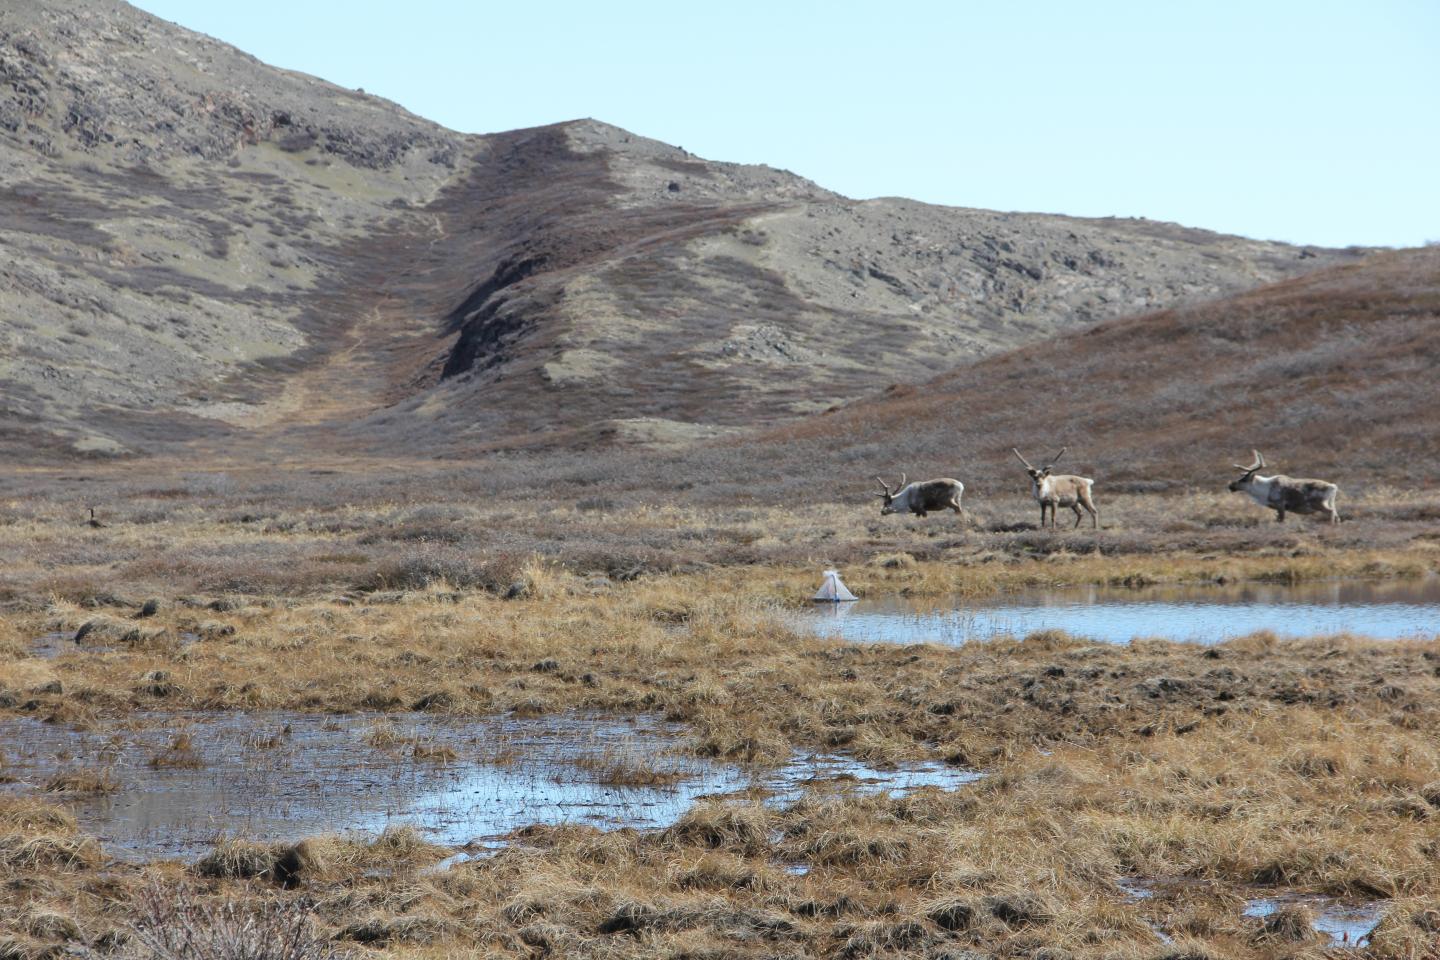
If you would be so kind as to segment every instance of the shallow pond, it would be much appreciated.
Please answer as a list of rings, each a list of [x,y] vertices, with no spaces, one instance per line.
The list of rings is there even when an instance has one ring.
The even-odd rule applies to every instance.
[[[1004,637],[1022,637],[1035,631],[1062,630],[1073,635],[1112,643],[1126,643],[1136,638],[1156,638],[1212,644],[1265,629],[1286,637],[1345,633],[1382,639],[1440,637],[1440,576],[1420,580],[1381,582],[1338,581],[1295,585],[1257,584],[1128,588],[1095,586],[1025,592],[978,600],[916,600],[889,598],[834,604],[815,604],[813,609],[794,615],[794,623],[820,634],[855,641],[953,644]]]
[[[773,804],[793,801],[812,782],[839,782],[859,791],[903,791],[929,784],[950,789],[978,778],[974,772],[933,762],[882,770],[834,755],[796,755],[788,764],[754,778],[736,766],[705,762],[673,753],[680,730],[657,722],[572,714],[529,719],[499,718],[463,721],[416,715],[394,718],[265,713],[144,717],[144,724],[84,732],[27,718],[0,720],[0,740],[5,752],[0,791],[39,794],[56,774],[104,770],[116,789],[107,795],[46,794],[69,802],[83,829],[102,840],[113,855],[146,858],[196,856],[223,835],[280,841],[345,830],[377,832],[391,825],[413,824],[435,841],[452,846],[498,843],[501,837],[524,825],[570,823],[648,828],[672,824],[698,797],[759,787]]]

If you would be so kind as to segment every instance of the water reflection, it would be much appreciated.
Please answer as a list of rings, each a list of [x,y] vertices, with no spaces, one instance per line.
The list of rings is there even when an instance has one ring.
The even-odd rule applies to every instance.
[[[0,718],[0,742],[6,745],[5,793],[37,793],[57,771],[106,770],[122,789],[110,796],[66,796],[83,830],[105,842],[112,855],[146,858],[195,856],[225,835],[281,841],[348,829],[377,832],[396,824],[415,825],[439,843],[493,845],[521,825],[568,823],[653,828],[671,824],[699,797],[759,787],[774,804],[792,802],[812,783],[837,781],[860,792],[903,792],[928,784],[950,789],[976,779],[977,773],[939,763],[919,763],[881,770],[838,755],[797,755],[782,767],[754,776],[735,766],[704,761],[674,752],[680,728],[646,719],[573,714],[546,717],[461,720],[412,715],[396,719],[271,713],[142,717],[145,726],[103,731],[74,730],[28,718]],[[175,737],[187,737],[187,762],[175,762]]]
[[[1384,901],[1359,902],[1353,903],[1327,897],[1284,894],[1277,896],[1247,901],[1243,915],[1254,917],[1265,917],[1286,906],[1303,906],[1312,913],[1314,930],[1328,937],[1332,945],[1358,947],[1370,934],[1380,921],[1388,904]]]
[[[796,616],[795,622],[809,630],[853,641],[955,644],[1055,629],[1104,642],[1124,643],[1136,638],[1160,638],[1209,644],[1267,629],[1283,636],[1350,634],[1381,639],[1428,638],[1440,635],[1440,577],[1414,581],[1382,582],[1341,581],[1295,585],[1259,584],[1130,588],[1092,586],[1018,593],[994,599],[949,601],[890,598],[821,606]]]

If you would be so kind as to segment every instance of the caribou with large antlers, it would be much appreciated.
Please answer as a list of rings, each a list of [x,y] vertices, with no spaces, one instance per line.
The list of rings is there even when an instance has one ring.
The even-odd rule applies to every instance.
[[[961,500],[965,486],[959,480],[944,478],[907,483],[906,474],[902,473],[899,483],[894,491],[879,477],[875,478],[885,492],[875,494],[884,499],[881,515],[908,511],[922,517],[932,510],[953,509],[957,515],[962,515]]]
[[[1041,511],[1040,527],[1044,529],[1047,507],[1050,515],[1050,525],[1053,530],[1056,525],[1056,508],[1060,506],[1070,507],[1075,513],[1075,527],[1079,527],[1082,517],[1081,506],[1091,515],[1093,528],[1098,530],[1098,512],[1093,502],[1092,491],[1093,479],[1070,475],[1052,475],[1052,467],[1069,448],[1065,447],[1038,470],[1024,458],[1016,448],[1012,448],[1015,455],[1024,465],[1032,483],[1032,494],[1040,505]]]
[[[1338,493],[1337,485],[1321,480],[1291,478],[1283,475],[1267,476],[1258,475],[1258,471],[1266,466],[1263,456],[1258,450],[1251,450],[1255,460],[1249,467],[1234,463],[1235,468],[1242,471],[1242,475],[1230,483],[1228,489],[1232,492],[1245,492],[1262,505],[1276,511],[1278,522],[1284,522],[1287,511],[1299,514],[1319,513],[1333,524],[1341,522],[1335,504]]]

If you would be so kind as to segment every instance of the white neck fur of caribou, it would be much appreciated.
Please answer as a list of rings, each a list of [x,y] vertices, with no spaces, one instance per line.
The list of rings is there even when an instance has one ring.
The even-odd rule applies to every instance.
[[[1263,456],[1258,450],[1252,450],[1254,460],[1250,466],[1234,465],[1243,474],[1228,485],[1230,492],[1245,492],[1262,505],[1276,511],[1278,522],[1283,522],[1287,512],[1299,514],[1319,514],[1333,524],[1340,523],[1336,502],[1339,486],[1326,481],[1302,478],[1293,478],[1282,475],[1264,476],[1257,473],[1266,466]]]
[[[1056,475],[1052,473],[1053,466],[1069,448],[1064,447],[1041,468],[1036,468],[1020,454],[1017,448],[1011,448],[1015,455],[1024,465],[1032,483],[1032,495],[1041,507],[1040,525],[1043,530],[1046,524],[1046,513],[1048,508],[1051,529],[1056,527],[1056,507],[1070,507],[1075,513],[1075,527],[1079,527],[1082,517],[1081,507],[1092,517],[1092,529],[1098,529],[1098,511],[1093,502],[1092,488],[1094,483],[1093,479],[1072,475]]]

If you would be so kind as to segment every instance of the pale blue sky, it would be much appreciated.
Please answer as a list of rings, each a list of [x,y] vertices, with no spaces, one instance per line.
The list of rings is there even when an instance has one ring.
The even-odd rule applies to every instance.
[[[709,159],[769,163],[854,197],[899,195],[942,204],[1089,215],[1145,216],[1258,237],[1321,244],[1417,245],[1440,235],[1440,2],[1075,2],[730,2],[701,5],[670,2],[508,2],[253,0],[138,0],[150,12],[233,44],[261,59],[393,99],[414,112],[460,131],[491,132],[589,116],[683,147]]]

